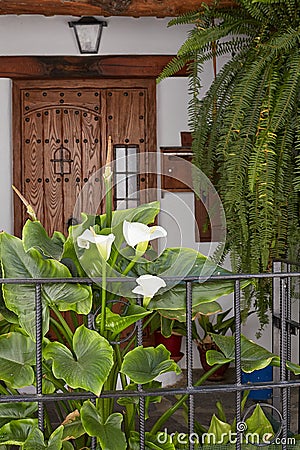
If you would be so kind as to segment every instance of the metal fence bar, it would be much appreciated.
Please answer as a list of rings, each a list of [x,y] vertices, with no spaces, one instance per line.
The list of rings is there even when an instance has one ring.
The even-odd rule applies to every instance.
[[[240,281],[236,279],[234,287],[234,303],[235,325],[235,355],[236,377],[236,383],[237,387],[240,387],[242,383],[241,376],[241,319],[240,290]],[[241,450],[241,446],[243,426],[241,422],[241,391],[237,389],[236,394],[236,430],[237,434],[236,445],[236,450]]]
[[[191,282],[210,282],[226,280],[228,281],[258,279],[288,278],[286,277],[296,278],[300,278],[300,272],[277,272],[279,273],[240,274],[212,275],[208,280],[206,276],[188,276],[183,278],[174,276],[164,277],[164,281]],[[0,278],[0,284],[40,284],[59,284],[63,283],[78,284],[91,284],[91,279],[78,277],[71,278],[29,278],[20,278],[16,279],[6,278]],[[117,282],[128,283],[133,281],[136,279],[130,277],[126,278],[120,277],[107,277],[107,282]],[[97,284],[101,283],[101,277],[93,278],[93,283]]]
[[[247,279],[269,278],[279,285],[280,341],[280,350],[281,363],[279,371],[280,380],[266,383],[258,383],[250,388],[254,390],[270,387],[279,389],[281,393],[283,424],[282,442],[281,446],[282,450],[287,450],[287,443],[289,420],[289,387],[299,387],[300,381],[289,379],[286,369],[286,360],[290,357],[291,343],[288,334],[291,322],[291,287],[290,280],[295,277],[300,278],[300,272],[292,272],[289,265],[286,272],[276,272],[269,274],[249,274],[218,276],[211,277],[211,281],[224,280],[232,280],[234,284],[235,338],[235,354],[236,376],[235,384],[213,386],[209,385],[198,387],[193,387],[193,363],[192,314],[192,282],[202,282],[201,277],[188,277],[183,280],[176,277],[167,277],[172,281],[177,280],[186,283],[186,316],[187,332],[186,347],[187,373],[186,386],[182,388],[165,388],[144,391],[142,385],[138,385],[137,391],[104,391],[100,396],[104,398],[114,398],[134,396],[139,397],[139,420],[140,450],[144,450],[146,445],[145,420],[145,400],[146,396],[169,395],[183,395],[188,394],[188,432],[191,436],[194,431],[195,413],[194,396],[214,392],[236,392],[236,411],[237,433],[236,450],[241,450],[242,437],[238,426],[241,422],[241,399],[243,391],[248,390],[249,386],[241,385],[241,308],[240,304],[241,290],[240,281]],[[42,322],[42,284],[67,283],[83,283],[91,285],[91,280],[79,278],[75,279],[44,279],[36,280],[28,279],[24,280],[0,279],[0,283],[9,284],[35,284],[36,328],[36,394],[14,395],[9,396],[9,402],[22,402],[26,401],[38,403],[38,426],[43,432],[44,426],[44,405],[48,402],[64,400],[82,400],[91,399],[94,403],[97,397],[88,392],[79,392],[43,395],[42,390],[42,345],[43,339]],[[137,345],[143,345],[143,325],[141,320],[137,322]],[[88,328],[93,328],[93,315],[88,315]],[[95,450],[97,446],[96,439],[92,438],[91,450]],[[7,402],[8,396],[0,396],[0,403]],[[194,442],[190,438],[189,445],[189,450],[194,450]],[[123,278],[109,280],[127,282]],[[137,303],[141,305],[142,301],[138,298]],[[276,296],[273,288],[274,301]],[[202,281],[207,281],[204,276]]]
[[[272,281],[272,338],[272,352],[278,355],[280,354],[280,327],[274,326],[277,316],[280,321],[280,278],[273,278]],[[277,388],[273,388],[272,393],[272,405],[281,411],[281,390]],[[272,270],[273,274],[281,273],[282,269],[282,262],[278,261],[273,261],[272,266]],[[273,382],[280,382],[280,369],[273,366]]]
[[[187,390],[191,389],[193,386],[193,354],[192,321],[192,283],[187,281],[186,286],[186,341],[187,381]],[[194,396],[190,393],[188,400],[188,433],[191,438],[194,432],[194,420],[195,416],[194,405]],[[190,438],[189,441],[189,450],[194,450],[194,440]]]
[[[140,446],[140,450],[145,450],[145,397],[143,396],[139,396],[139,430]],[[143,343],[143,322],[144,321],[141,320],[137,321],[137,345],[142,347]],[[143,393],[143,386],[139,384],[138,386],[138,390],[140,394]],[[142,306],[142,299],[138,297],[137,302],[138,306]]]
[[[280,380],[285,382],[286,378],[286,372],[287,350],[287,338],[286,331],[287,333],[286,322],[287,317],[286,286],[286,279],[280,279],[280,315],[281,319],[280,340]],[[281,391],[282,409],[283,424],[282,435],[282,450],[287,450],[288,425],[288,389],[283,387]]]
[[[291,362],[291,316],[292,318],[291,310],[292,306],[291,305],[291,279],[289,276],[286,280],[286,320],[287,318],[286,325],[287,347],[286,359]],[[290,426],[291,418],[290,410],[291,412],[291,389],[286,387],[287,391],[287,429],[289,430]],[[287,262],[286,266],[286,270],[289,274],[291,271],[291,264]],[[286,369],[286,379],[289,380],[291,379],[291,372]]]
[[[39,428],[43,433],[44,429],[44,409],[42,387],[43,374],[42,369],[42,349],[43,333],[42,326],[43,322],[42,313],[41,285],[42,284],[37,283],[35,286],[35,305],[36,313],[35,317],[36,333],[36,392],[39,399],[38,404],[38,424]]]

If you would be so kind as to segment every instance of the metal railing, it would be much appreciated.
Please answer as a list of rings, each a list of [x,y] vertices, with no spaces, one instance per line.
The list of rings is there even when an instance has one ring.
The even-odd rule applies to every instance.
[[[243,391],[248,390],[253,391],[269,388],[278,389],[280,393],[280,402],[275,405],[282,415],[282,443],[275,448],[287,450],[290,414],[289,393],[290,388],[300,388],[300,380],[292,379],[287,374],[285,363],[290,356],[291,347],[290,340],[291,329],[300,327],[300,323],[291,321],[290,306],[291,289],[290,284],[293,279],[300,279],[300,272],[291,272],[289,268],[287,271],[267,274],[243,274],[222,276],[218,275],[210,277],[209,281],[204,277],[187,277],[179,281],[186,285],[186,381],[183,387],[168,387],[145,391],[140,384],[136,390],[103,391],[100,397],[117,399],[121,397],[130,397],[137,396],[139,400],[139,424],[140,450],[145,450],[145,397],[152,396],[188,395],[188,434],[194,433],[195,410],[194,397],[202,394],[231,392],[235,393],[235,407],[236,423],[239,424],[242,420],[241,402]],[[232,281],[234,285],[233,302],[235,321],[235,382],[231,384],[205,385],[197,386],[193,385],[193,372],[194,368],[193,353],[192,318],[192,284],[197,283],[215,281],[220,280]],[[264,278],[272,280],[273,284],[273,315],[275,323],[274,328],[274,338],[279,338],[280,362],[279,376],[271,382],[260,382],[250,386],[242,383],[241,350],[241,282],[245,280],[255,280]],[[48,403],[69,400],[83,400],[90,399],[94,402],[97,398],[94,394],[87,392],[75,392],[48,394],[43,394],[42,389],[42,344],[43,340],[42,327],[42,314],[41,287],[46,284],[63,283],[93,284],[90,279],[80,278],[52,279],[5,279],[1,278],[0,284],[29,284],[35,286],[36,328],[36,392],[31,394],[13,395],[0,395],[0,403],[15,402],[38,402],[38,423],[40,430],[44,431],[44,406]],[[137,321],[137,345],[143,345],[143,321]],[[237,430],[235,446],[236,450],[242,450],[242,432]],[[88,327],[93,328],[93,314],[89,314],[88,319]],[[124,278],[115,278],[106,280],[110,282],[124,282]],[[96,450],[96,439],[92,438],[91,450]],[[195,444],[191,440],[188,445],[189,450],[194,450]],[[166,282],[179,280],[175,277],[165,278]],[[101,283],[101,278],[93,280],[93,283]],[[141,298],[136,300],[141,303]]]

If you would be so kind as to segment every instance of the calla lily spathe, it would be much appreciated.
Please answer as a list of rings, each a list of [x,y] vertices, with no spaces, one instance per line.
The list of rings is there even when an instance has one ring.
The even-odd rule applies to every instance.
[[[144,275],[143,275],[136,279],[138,286],[133,289],[132,292],[136,294],[141,295],[144,297],[143,306],[147,307],[149,303],[153,296],[157,293],[160,288],[165,287],[166,287],[166,283],[165,282],[162,278],[148,274]]]
[[[88,249],[91,243],[96,244],[98,250],[103,259],[106,261],[108,260],[111,252],[111,246],[115,239],[115,235],[111,233],[112,234],[106,235],[100,235],[95,233],[92,227],[84,231],[77,239],[77,243],[79,247],[83,248]]]
[[[144,224],[137,222],[133,222],[131,223],[125,220],[123,224],[123,234],[128,245],[134,248],[138,244],[142,242],[148,242],[151,240],[167,236],[167,231],[163,227],[159,226],[154,226],[150,227]]]

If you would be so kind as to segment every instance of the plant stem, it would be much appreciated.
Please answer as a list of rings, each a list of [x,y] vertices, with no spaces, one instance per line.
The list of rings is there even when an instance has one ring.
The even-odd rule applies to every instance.
[[[50,316],[50,321],[52,330],[55,334],[59,342],[63,343],[66,341],[68,341],[68,336],[63,326],[53,318],[51,317]]]
[[[104,338],[105,336],[106,315],[106,263],[103,259],[102,264],[102,283],[101,302],[101,318],[100,329],[100,333]]]
[[[138,260],[139,258],[139,256],[135,256],[130,262],[125,269],[122,274],[125,276],[126,276]]]
[[[106,199],[106,227],[109,228],[111,227],[112,219],[112,195],[111,178],[109,181],[105,181]]]
[[[161,428],[164,424],[179,408],[188,398],[190,394],[185,394],[169,409],[160,417],[152,428],[151,430],[151,434],[156,434]],[[210,370],[204,373],[200,378],[194,385],[195,387],[199,386],[205,382],[214,372],[220,368],[224,364],[218,364],[214,366],[210,369]]]
[[[62,325],[64,330],[65,330],[65,336],[67,340],[69,345],[72,346],[73,336],[73,334],[68,324],[64,318],[61,313],[55,305],[52,305],[51,308],[55,313],[57,317]]]

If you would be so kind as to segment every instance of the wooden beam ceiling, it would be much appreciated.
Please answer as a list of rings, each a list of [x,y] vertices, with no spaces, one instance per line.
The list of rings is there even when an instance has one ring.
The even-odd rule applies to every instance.
[[[87,15],[100,16],[122,16],[141,17],[145,16],[162,17],[168,17],[177,16],[192,10],[200,9],[201,1],[197,0],[41,0],[0,0],[0,15],[17,14],[15,15],[26,14],[43,15],[47,16],[60,15],[87,16]],[[234,2],[231,0],[221,0],[220,6],[230,6]],[[206,4],[212,4],[215,0],[206,0]]]

